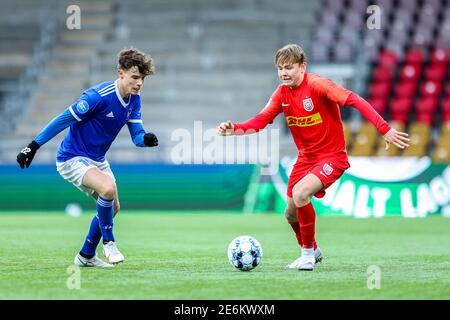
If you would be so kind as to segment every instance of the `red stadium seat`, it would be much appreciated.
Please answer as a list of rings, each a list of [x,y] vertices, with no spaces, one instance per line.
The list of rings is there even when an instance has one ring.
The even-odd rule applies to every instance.
[[[422,65],[424,61],[424,56],[421,50],[417,49],[411,49],[407,51],[405,55],[405,64],[420,65]]]
[[[426,97],[432,97],[436,98],[439,97],[442,87],[442,82],[434,81],[426,81],[421,85],[420,90],[421,96]]]
[[[387,97],[374,97],[368,99],[369,104],[381,115],[382,115],[385,113],[387,106]]]
[[[447,98],[450,97],[450,82],[448,84],[447,82],[447,86],[446,84],[444,91],[445,89],[445,95]]]
[[[430,61],[432,65],[442,65],[446,67],[450,59],[449,54],[445,49],[439,48],[437,48],[431,52]]]
[[[438,81],[442,82],[444,80],[447,69],[446,65],[440,64],[432,64],[427,68],[425,70],[425,79],[428,80],[434,81]]]
[[[438,104],[438,99],[434,97],[429,96],[427,97],[423,97],[421,98],[417,101],[415,110],[416,112],[416,120],[417,122],[426,123],[431,125],[433,123]]]
[[[388,97],[390,93],[391,89],[391,83],[389,82],[381,82],[377,83],[372,83],[369,87],[369,96],[372,97]]]
[[[421,66],[419,65],[410,64],[406,64],[401,68],[400,73],[400,80],[405,81],[405,80],[412,81],[417,81],[419,78],[421,74]]]
[[[409,97],[411,98],[415,96],[417,87],[417,82],[415,81],[404,81],[406,82],[402,82],[398,83],[395,89],[395,96],[398,97]]]
[[[398,63],[398,59],[395,53],[392,51],[388,49],[384,49],[379,55],[379,66],[385,67],[390,69],[393,70],[395,69]]]
[[[373,70],[372,79],[373,82],[391,82],[393,79],[393,74],[391,69],[384,67],[381,66],[377,67]]]
[[[441,106],[442,116],[442,122],[449,123],[450,123],[450,97],[447,98],[447,99],[443,101]]]
[[[402,124],[406,124],[408,122],[409,114],[413,105],[411,97],[403,97],[399,98],[396,98],[392,101],[390,109],[390,119],[397,122]]]

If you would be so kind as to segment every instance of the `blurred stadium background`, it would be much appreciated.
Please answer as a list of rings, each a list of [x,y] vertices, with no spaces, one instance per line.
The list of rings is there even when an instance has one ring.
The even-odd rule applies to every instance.
[[[196,121],[202,121],[203,130],[216,127],[223,120],[242,121],[254,115],[263,107],[278,83],[273,58],[277,49],[288,43],[299,43],[308,54],[308,71],[328,77],[360,94],[392,125],[411,134],[411,147],[404,151],[392,148],[386,153],[383,139],[353,108],[341,108],[345,134],[353,171],[342,180],[354,181],[352,187],[340,188],[354,194],[352,207],[326,202],[318,212],[355,215],[364,211],[356,199],[367,197],[364,208],[372,207],[360,216],[449,214],[450,182],[450,1],[446,0],[331,0],[325,1],[273,0],[186,0],[118,1],[0,0],[0,210],[44,209],[61,211],[68,202],[78,202],[84,207],[93,205],[90,200],[61,179],[54,168],[55,152],[64,132],[41,148],[29,170],[21,171],[14,160],[20,149],[35,137],[48,121],[76,100],[84,89],[102,81],[116,79],[116,54],[121,48],[133,46],[152,54],[158,73],[147,79],[142,94],[144,126],[158,135],[161,145],[152,151],[135,148],[125,127],[107,154],[117,177],[123,206],[129,209],[222,209],[242,211],[283,212],[283,189],[290,163],[297,153],[282,116],[277,117],[274,127],[280,128],[280,175],[260,176],[257,164],[238,165],[172,164],[171,153],[176,142],[171,136],[175,129],[184,128],[192,132]],[[81,10],[81,29],[69,30],[66,23],[72,12],[66,11],[70,5],[78,5]],[[384,202],[384,209],[376,205],[377,185],[385,186],[396,200]],[[367,11],[370,5],[378,5],[379,29],[368,26],[376,11]],[[367,172],[380,172],[382,179],[357,173],[362,167]],[[32,200],[25,202],[20,200],[25,192]],[[401,201],[410,199],[407,209]]]
[[[296,0],[100,0],[96,1],[42,0],[0,0],[0,257],[0,299],[406,299],[449,299],[449,226],[450,208],[450,0],[334,0],[318,1]],[[247,144],[249,152],[235,154],[234,160],[245,164],[208,164],[193,156],[192,163],[174,164],[173,153],[179,143],[172,135],[179,128],[195,137],[194,121],[201,121],[200,135],[225,120],[242,121],[258,113],[279,83],[273,61],[276,50],[287,43],[299,43],[308,55],[308,71],[328,77],[365,97],[388,122],[410,133],[411,147],[403,152],[393,147],[385,153],[383,139],[353,108],[340,108],[352,167],[327,192],[327,197],[313,203],[319,216],[317,237],[326,259],[313,273],[289,272],[283,268],[300,254],[293,233],[283,216],[286,181],[297,151],[281,114],[270,128],[280,128],[278,173],[262,175],[263,164],[250,162],[251,154],[258,154],[257,144]],[[82,270],[78,290],[73,290],[71,262],[83,240],[96,204],[59,176],[54,165],[56,151],[64,132],[39,150],[30,168],[22,171],[15,161],[17,153],[38,134],[47,122],[74,102],[83,90],[99,82],[116,79],[116,53],[130,45],[152,54],[158,72],[147,79],[142,92],[144,127],[156,133],[161,145],[151,149],[135,148],[125,127],[107,154],[117,179],[122,208],[114,230],[127,261],[110,272],[96,269]],[[252,234],[264,247],[263,263],[252,273],[234,272],[225,255],[230,240],[240,234]],[[62,213],[70,202],[79,204],[85,212],[77,220]],[[81,15],[81,29],[68,29],[67,22],[74,13],[72,5],[78,5]],[[209,141],[196,144],[192,136],[192,155],[204,153]],[[371,284],[373,266],[380,271],[381,290]],[[425,219],[405,219],[401,217],[429,217]],[[392,216],[382,219],[353,219]]]

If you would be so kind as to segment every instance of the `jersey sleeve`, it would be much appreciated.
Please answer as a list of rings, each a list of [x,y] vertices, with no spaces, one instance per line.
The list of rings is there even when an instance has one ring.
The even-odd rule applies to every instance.
[[[366,120],[371,122],[376,128],[379,133],[383,136],[392,128],[388,124],[376,111],[367,101],[355,93],[349,94],[349,96],[345,104],[346,105],[356,108],[363,115]]]
[[[266,127],[269,123],[273,123],[274,118],[280,113],[282,112],[282,88],[280,85],[277,90],[274,92],[264,108],[260,112],[259,114],[252,118],[242,123],[238,123],[234,124],[234,133],[237,135],[251,133],[247,131],[253,131],[257,132]]]
[[[69,111],[67,108],[65,111],[56,117],[36,136],[34,140],[41,146],[46,143],[59,133],[77,121]]]
[[[101,99],[100,95],[99,95],[94,92],[86,91],[82,95],[75,103],[71,105],[68,109],[72,115],[77,121],[81,121],[89,117],[94,111],[100,105]]]
[[[139,147],[146,147],[144,140],[145,131],[142,122],[132,122],[128,121],[127,125],[130,133],[131,138],[134,144]]]
[[[339,85],[329,79],[321,77],[315,77],[308,82],[312,90],[317,94],[322,97],[326,97],[330,100],[335,102],[341,106],[344,106],[349,96],[352,92],[350,90],[346,89]]]
[[[128,121],[128,123],[143,123],[141,111],[141,102],[139,94],[137,97],[137,100],[133,108],[129,118]]]

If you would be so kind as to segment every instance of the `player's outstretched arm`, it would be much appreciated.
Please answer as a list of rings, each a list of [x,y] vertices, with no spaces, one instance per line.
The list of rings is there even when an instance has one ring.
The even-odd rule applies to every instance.
[[[68,108],[65,111],[53,119],[35,138],[35,139],[19,152],[16,159],[22,169],[29,167],[35,155],[37,150],[43,145],[63,130],[71,125],[77,121]]]
[[[404,149],[410,146],[409,145],[408,143],[410,140],[407,133],[397,131],[396,129],[392,128],[383,136],[386,142],[386,146],[385,149],[387,150],[389,149],[391,144],[393,144],[399,148]]]
[[[234,133],[234,124],[229,120],[225,122],[221,122],[217,128],[217,133],[222,136],[233,135]]]

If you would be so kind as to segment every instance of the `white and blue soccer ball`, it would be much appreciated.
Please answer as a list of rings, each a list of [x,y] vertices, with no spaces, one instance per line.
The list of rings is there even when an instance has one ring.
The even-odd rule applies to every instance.
[[[259,242],[251,236],[243,235],[244,236],[239,236],[232,240],[228,247],[228,258],[231,264],[236,268],[243,271],[248,271],[253,269],[260,264],[262,256],[263,251],[261,246]]]

